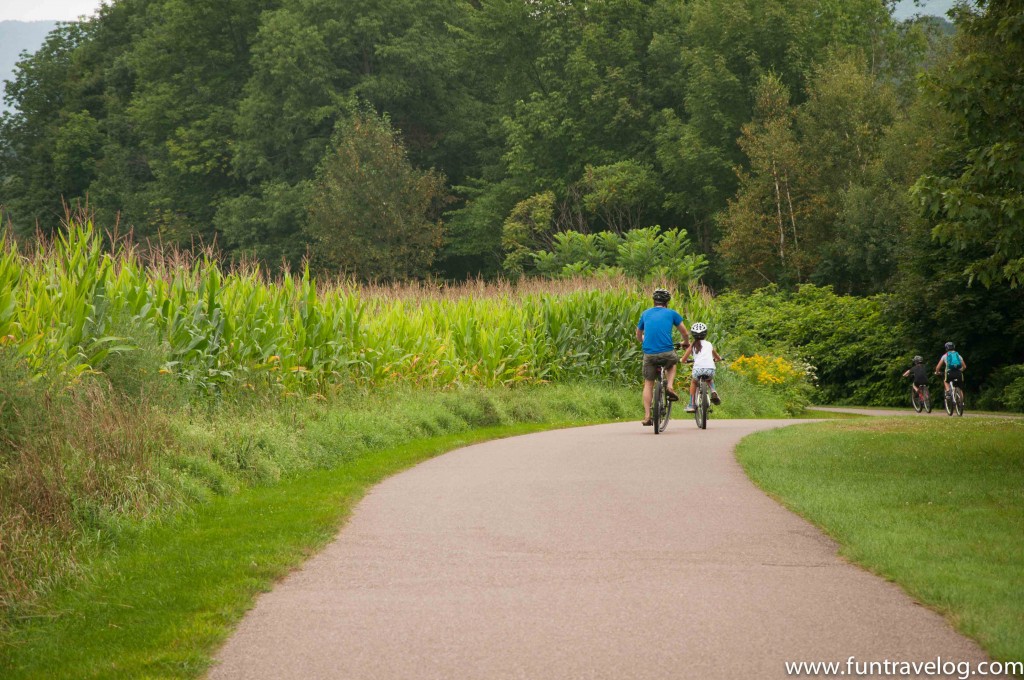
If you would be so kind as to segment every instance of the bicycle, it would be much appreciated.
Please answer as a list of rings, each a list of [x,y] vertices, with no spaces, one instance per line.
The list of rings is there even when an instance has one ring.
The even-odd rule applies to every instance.
[[[711,385],[714,379],[709,375],[702,375],[697,378],[698,385],[694,397],[694,415],[695,421],[699,429],[706,429],[707,425],[708,415],[712,412],[710,395],[712,390]],[[693,363],[693,359],[687,359],[687,363]]]
[[[911,402],[913,407],[918,414],[924,411],[931,414],[932,408],[930,397],[929,388],[925,385],[920,386],[920,395],[913,385],[911,387]]]
[[[663,364],[657,365],[658,375],[654,385],[651,414],[653,422],[655,434],[659,434],[665,430],[669,421],[673,401],[669,399],[666,371],[667,367]],[[682,347],[682,343],[675,343],[673,349],[678,350]]]
[[[955,410],[958,416],[963,416],[964,408],[964,397],[961,383],[963,378],[954,378],[948,381],[951,388],[944,393],[944,406],[948,415],[952,416]]]

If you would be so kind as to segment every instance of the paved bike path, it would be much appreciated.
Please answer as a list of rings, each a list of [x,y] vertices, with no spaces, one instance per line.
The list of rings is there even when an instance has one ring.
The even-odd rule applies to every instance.
[[[809,407],[814,411],[825,411],[858,415],[885,417],[929,417],[956,418],[961,416],[956,415],[950,416],[944,409],[942,400],[933,405],[933,409],[930,413],[926,412],[917,413],[908,406],[902,409],[882,408],[844,407],[821,407],[817,406]],[[1022,414],[985,412],[975,413],[968,409],[963,415],[967,417],[999,418],[1004,419],[1023,418]]]
[[[985,660],[984,651],[895,586],[841,560],[831,539],[754,488],[733,458],[733,448],[744,435],[795,421],[713,420],[703,433],[685,419],[658,437],[635,422],[553,431],[473,445],[425,462],[378,485],[360,503],[334,543],[260,599],[219,654],[210,679],[421,678],[785,678],[785,661],[870,661]]]

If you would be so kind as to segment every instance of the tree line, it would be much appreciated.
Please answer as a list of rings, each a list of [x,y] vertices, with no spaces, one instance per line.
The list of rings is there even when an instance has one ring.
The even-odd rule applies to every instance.
[[[549,202],[551,216],[537,240],[561,231],[621,231],[654,225],[687,228],[699,249],[720,261],[721,282],[823,278],[821,261],[841,263],[836,282],[856,291],[878,289],[891,259],[880,253],[879,266],[856,281],[845,271],[864,267],[843,243],[825,255],[808,248],[841,210],[854,211],[844,193],[850,181],[863,181],[886,130],[915,97],[914,76],[944,45],[943,32],[928,22],[896,23],[881,0],[606,0],[578,3],[561,0],[373,0],[233,0],[205,7],[180,0],[118,0],[84,23],[64,24],[19,69],[8,96],[19,111],[1,123],[3,204],[22,232],[59,225],[63,202],[88,201],[105,225],[118,219],[142,236],[180,244],[216,239],[224,250],[275,264],[314,252],[331,264],[368,276],[500,274],[509,247],[501,242],[506,223],[524,205]],[[379,197],[432,167],[436,181],[410,182],[416,217],[398,233],[415,234],[433,257],[413,258],[403,272],[375,263],[352,263],[327,252],[372,221],[357,196],[335,195],[332,209],[354,213],[334,224],[318,208],[354,144],[377,171],[362,178],[365,192]],[[777,211],[759,197],[766,161],[788,176],[785,216],[793,251],[778,248],[779,267],[766,261],[759,227],[744,218],[744,211]],[[788,111],[767,112],[771,95],[800,110],[798,140],[772,139]],[[758,146],[781,144],[779,159],[765,159]],[[843,216],[863,229],[869,216]],[[374,186],[387,175],[395,187]]]
[[[257,259],[273,267],[307,257],[314,267],[367,279],[550,274],[553,255],[574,231],[611,242],[638,228],[684,229],[712,287],[749,291],[772,283],[786,290],[808,282],[852,294],[899,292],[898,314],[915,329],[914,340],[985,333],[994,363],[1022,363],[1020,282],[1024,268],[1022,8],[1009,0],[985,0],[958,7],[951,23],[930,17],[898,22],[884,0],[355,0],[233,0],[199,4],[182,0],[117,0],[85,22],[60,25],[37,53],[22,61],[6,96],[18,110],[0,119],[0,199],[7,218],[22,235],[57,229],[66,203],[87,202],[101,225],[129,225],[137,236],[176,245],[215,241],[231,257]]]

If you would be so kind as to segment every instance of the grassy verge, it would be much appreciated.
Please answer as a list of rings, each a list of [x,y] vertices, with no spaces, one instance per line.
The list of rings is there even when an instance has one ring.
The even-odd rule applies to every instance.
[[[89,578],[75,587],[56,592],[47,600],[47,611],[22,623],[8,640],[9,665],[4,678],[192,678],[206,670],[212,652],[259,594],[329,540],[367,488],[389,475],[439,453],[485,439],[514,435],[562,425],[555,423],[489,427],[464,434],[439,436],[368,454],[334,469],[317,471],[268,487],[251,488],[206,504],[198,512],[151,528],[126,545],[91,564]]]
[[[802,419],[848,419],[862,418],[866,416],[860,414],[844,412],[822,410],[809,407],[800,414],[794,417]]]
[[[839,541],[842,555],[897,583],[917,599],[944,614],[962,632],[978,640],[992,656],[1003,661],[1024,659],[1024,541],[1020,540],[1024,519],[1024,422],[1006,419],[872,419],[805,425],[757,434],[744,440],[737,449],[738,458],[754,482]]]

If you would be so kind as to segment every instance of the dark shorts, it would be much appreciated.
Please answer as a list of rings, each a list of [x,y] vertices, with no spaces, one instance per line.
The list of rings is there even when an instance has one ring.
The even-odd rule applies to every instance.
[[[946,374],[946,382],[951,383],[956,382],[960,386],[962,386],[963,378],[962,369],[947,369]]]
[[[658,374],[657,368],[659,365],[669,367],[676,365],[679,361],[679,356],[673,351],[660,353],[650,354],[644,354],[643,361],[643,377],[647,380],[657,380]]]

